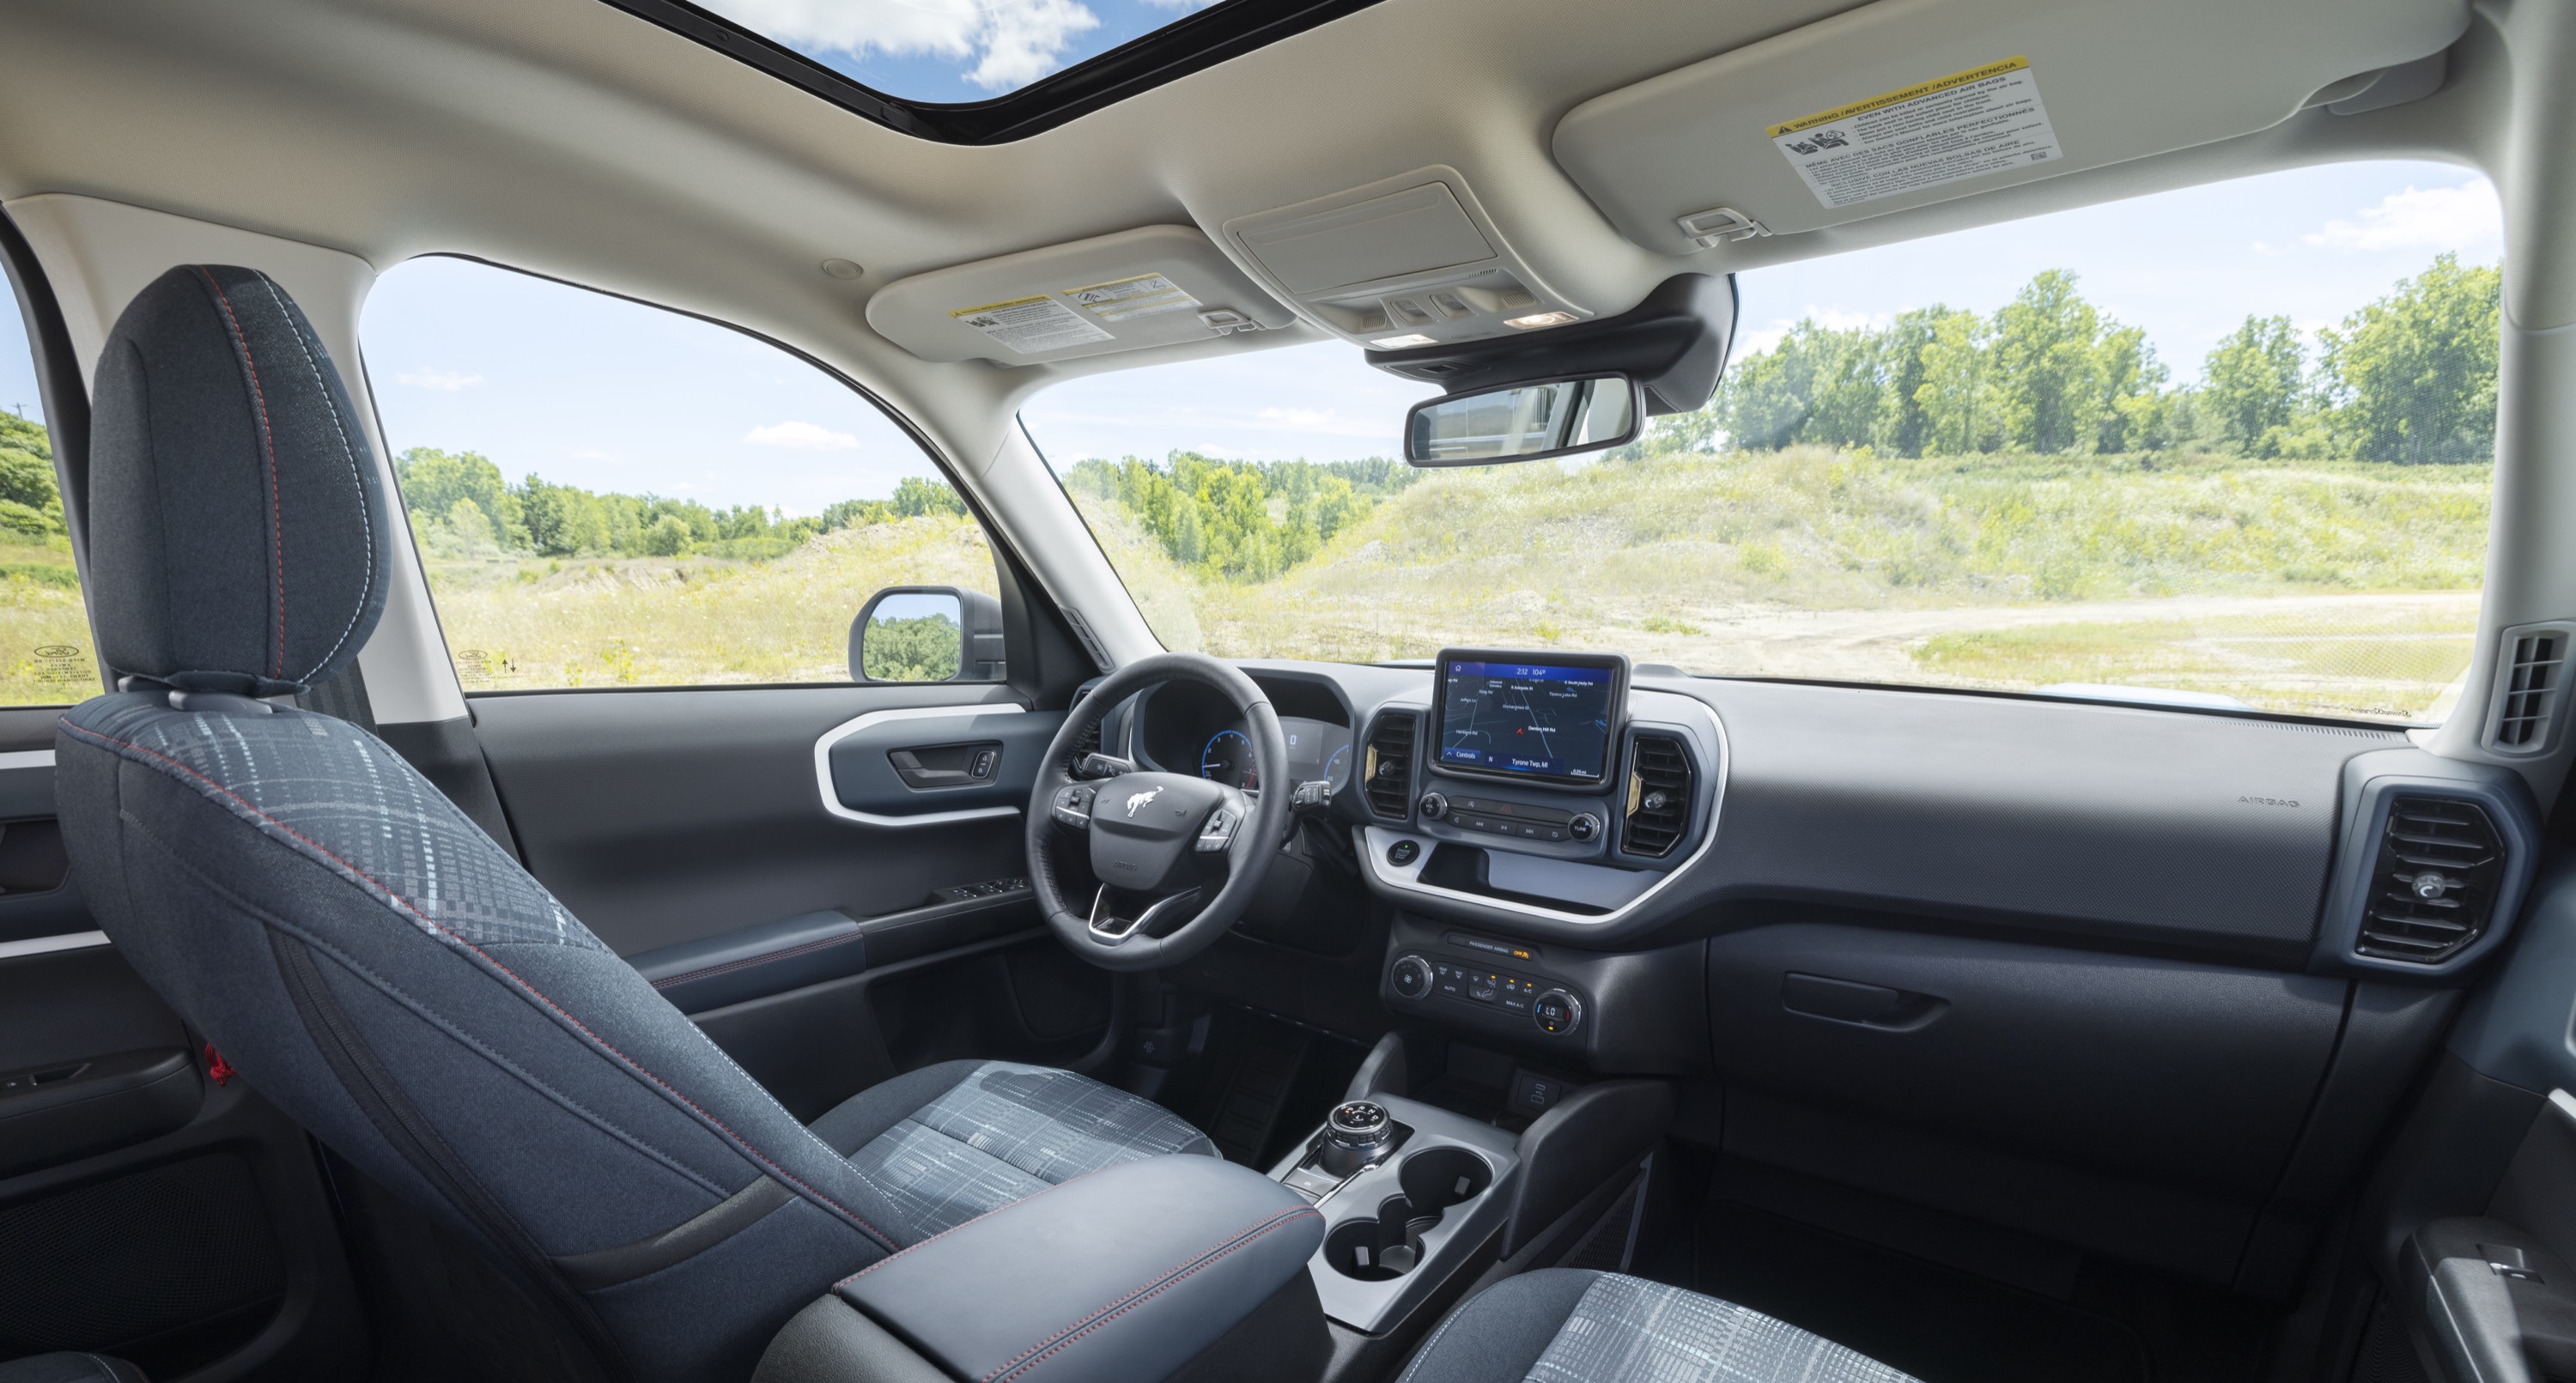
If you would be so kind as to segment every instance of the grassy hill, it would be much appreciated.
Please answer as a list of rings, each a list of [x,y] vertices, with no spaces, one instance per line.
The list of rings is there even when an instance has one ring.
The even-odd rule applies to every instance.
[[[68,538],[63,533],[49,437],[45,427],[0,412],[0,705],[63,704],[85,699],[99,690],[98,674]]]
[[[2415,715],[2464,667],[2484,558],[2491,466],[2267,461],[2215,456],[1883,458],[1819,447],[1783,451],[1442,471],[1386,498],[1306,562],[1267,582],[1222,581],[1178,566],[1114,502],[1083,495],[1086,513],[1166,643],[1218,653],[1358,660],[1425,657],[1445,644],[1615,649],[1697,670],[2027,687],[2055,681],[2135,680],[2225,692],[2262,705],[2345,714]]]
[[[934,514],[839,529],[809,537],[785,556],[767,560],[701,556],[670,558],[541,558],[515,552],[429,561],[432,593],[461,676],[468,690],[838,680],[845,678],[847,628],[870,594],[889,584],[950,584],[990,592],[996,588],[992,560],[980,527],[960,515]]]

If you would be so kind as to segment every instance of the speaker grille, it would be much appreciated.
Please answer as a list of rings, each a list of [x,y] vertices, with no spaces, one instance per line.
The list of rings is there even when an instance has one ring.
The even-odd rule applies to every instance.
[[[0,1359],[74,1348],[109,1352],[271,1301],[283,1292],[282,1266],[261,1196],[247,1164],[231,1153],[216,1153],[187,1159],[0,1209]],[[256,1331],[264,1313],[243,1332]]]

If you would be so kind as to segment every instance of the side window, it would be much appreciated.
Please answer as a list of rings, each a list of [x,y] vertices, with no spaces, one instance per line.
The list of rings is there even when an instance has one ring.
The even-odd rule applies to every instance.
[[[451,657],[467,691],[850,681],[851,623],[887,588],[955,588],[957,599],[893,596],[872,622],[870,681],[991,680],[999,663],[956,650],[998,640],[997,574],[987,539],[953,488],[913,441],[867,400],[812,365],[760,340],[691,317],[477,263],[433,256],[396,267],[372,291],[362,326],[369,375]],[[893,657],[877,646],[887,636],[905,644]]]
[[[51,442],[39,398],[30,341],[13,293],[0,292],[0,706],[68,705],[97,694],[101,685],[55,476]]]

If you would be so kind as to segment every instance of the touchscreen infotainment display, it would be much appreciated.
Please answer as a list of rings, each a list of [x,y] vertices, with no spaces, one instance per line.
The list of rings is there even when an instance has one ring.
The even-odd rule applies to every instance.
[[[1440,734],[1437,763],[1450,769],[1583,784],[1601,783],[1607,770],[1625,680],[1623,659],[1583,656],[1504,660],[1510,655],[1443,653],[1438,691]]]

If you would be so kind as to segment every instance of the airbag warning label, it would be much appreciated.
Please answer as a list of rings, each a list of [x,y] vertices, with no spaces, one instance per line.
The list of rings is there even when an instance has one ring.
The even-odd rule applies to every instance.
[[[2062,158],[2027,58],[2017,56],[1771,127],[1766,132],[1825,207],[1836,208]]]
[[[952,318],[987,335],[992,340],[1020,354],[1031,354],[1114,339],[1112,334],[1080,316],[1069,307],[1047,295],[1037,295],[951,311]]]

